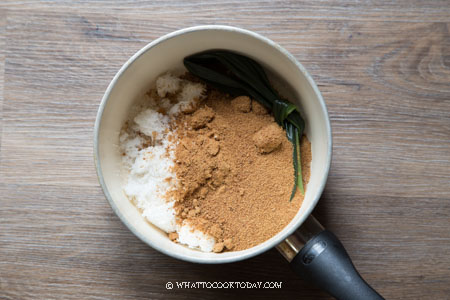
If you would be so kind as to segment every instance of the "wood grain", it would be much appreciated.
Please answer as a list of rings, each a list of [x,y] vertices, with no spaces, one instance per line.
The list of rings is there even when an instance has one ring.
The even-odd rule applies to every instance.
[[[92,156],[93,126],[99,102],[110,80],[125,61],[148,42],[164,34],[180,28],[201,24],[228,24],[256,31],[274,40],[289,50],[311,73],[327,102],[333,130],[333,162],[326,190],[315,212],[317,218],[340,237],[362,275],[387,299],[450,299],[450,1],[444,1],[254,1],[167,1],[1,1],[0,6],[0,221],[0,299],[212,299],[245,298],[270,299],[279,298],[330,299],[327,295],[298,279],[275,250],[243,262],[216,266],[191,264],[170,258],[146,246],[122,225],[105,200],[97,181]],[[258,290],[165,289],[166,281],[283,281],[282,289]]]

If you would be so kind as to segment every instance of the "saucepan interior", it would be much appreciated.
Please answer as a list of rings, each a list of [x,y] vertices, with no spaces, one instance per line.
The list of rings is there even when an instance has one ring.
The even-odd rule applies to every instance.
[[[182,260],[201,263],[223,263],[241,260],[257,255],[275,246],[296,229],[308,216],[318,201],[324,187],[330,164],[331,154],[331,134],[328,116],[324,102],[315,84],[304,68],[285,50],[273,42],[252,32],[232,27],[222,26],[201,26],[181,30],[162,37],[147,45],[126,62],[111,82],[102,100],[98,113],[95,128],[94,154],[99,180],[105,194],[113,209],[127,227],[144,242],[163,253]],[[205,253],[171,242],[164,232],[146,222],[137,209],[123,194],[120,172],[121,157],[118,146],[120,130],[131,106],[137,98],[150,88],[157,77],[164,72],[183,68],[182,59],[188,55],[210,49],[227,49],[249,56],[261,63],[270,73],[271,80],[283,96],[296,103],[300,108],[307,124],[306,133],[312,144],[312,154],[311,175],[304,201],[299,211],[287,227],[275,236],[261,244],[247,250],[221,253]],[[277,198],[272,201],[283,201]]]

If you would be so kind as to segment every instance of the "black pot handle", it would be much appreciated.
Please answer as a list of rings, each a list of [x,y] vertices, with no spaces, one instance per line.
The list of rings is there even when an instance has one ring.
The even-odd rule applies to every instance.
[[[384,299],[364,281],[355,268],[350,258],[342,244],[333,233],[323,228],[311,215],[308,219],[297,232],[289,237],[282,243],[277,248],[290,263],[293,270],[305,280],[310,282],[328,293],[337,299],[342,300],[377,300]]]

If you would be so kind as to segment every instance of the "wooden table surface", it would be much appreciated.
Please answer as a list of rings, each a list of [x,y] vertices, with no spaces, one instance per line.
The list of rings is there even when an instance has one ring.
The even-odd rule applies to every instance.
[[[333,162],[325,192],[315,212],[316,217],[340,237],[361,274],[387,299],[450,299],[450,1],[319,1],[188,1],[174,0],[152,1],[41,1],[1,1],[0,6],[0,113],[1,117],[0,222],[0,299],[225,299],[234,298],[277,299],[283,298],[330,299],[327,295],[296,277],[275,249],[243,262],[224,265],[199,265],[176,260],[153,250],[135,237],[113,213],[98,183],[93,162],[93,128],[98,106],[107,85],[123,63],[144,45],[162,35],[181,28],[201,24],[224,24],[242,27],[262,34],[284,46],[307,68],[318,85],[328,106],[333,132]],[[282,281],[282,289],[165,289],[167,281]]]

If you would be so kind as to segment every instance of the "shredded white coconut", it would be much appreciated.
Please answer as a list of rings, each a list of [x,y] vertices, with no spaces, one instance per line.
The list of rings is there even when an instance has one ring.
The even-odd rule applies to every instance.
[[[143,96],[147,107],[137,114],[130,125],[122,130],[119,139],[121,150],[123,154],[123,165],[127,173],[124,191],[128,198],[133,201],[138,208],[142,210],[142,214],[147,220],[167,233],[178,232],[178,242],[192,248],[207,252],[212,252],[215,242],[214,238],[198,230],[193,231],[189,224],[177,225],[176,213],[173,207],[175,202],[173,199],[167,199],[166,193],[177,186],[176,174],[170,169],[174,166],[174,156],[175,142],[168,141],[171,134],[169,127],[170,120],[180,113],[192,108],[202,98],[205,91],[205,86],[199,83],[194,83],[178,78],[168,73],[159,77],[156,82],[156,88],[159,99],[155,99],[149,93]],[[167,98],[167,94],[176,94],[177,103],[173,103]],[[168,116],[158,112],[157,108],[163,108],[168,112]],[[152,143],[146,143],[148,139]],[[147,140],[142,134],[148,137]]]
[[[191,102],[202,97],[205,91],[205,86],[199,83],[188,83],[190,84],[185,84],[183,88],[178,96],[178,101],[183,102]]]
[[[136,125],[135,129],[141,132],[150,137],[152,137],[154,132],[156,132],[157,136],[160,137],[162,136],[164,131],[168,128],[169,121],[170,121],[169,117],[158,112],[152,109],[147,109],[139,114],[133,119]]]
[[[157,78],[156,82],[156,86],[157,92],[160,97],[164,97],[169,93],[175,93],[179,90],[181,81],[180,79],[176,77],[169,73],[167,73]]]
[[[202,251],[207,252],[212,252],[215,244],[215,239],[199,230],[195,230],[184,220],[181,227],[178,231],[178,240],[180,243],[188,245],[191,248],[198,248]]]
[[[167,191],[172,187],[165,178],[174,176],[170,169],[173,165],[173,151],[169,152],[172,156],[166,157],[167,140],[163,140],[162,145],[156,145],[140,150],[137,155],[129,173],[127,183],[124,188],[125,193],[129,198],[133,199],[137,207],[143,210],[143,216],[156,226],[167,232],[172,232],[176,230],[175,217],[175,212],[173,208],[173,202],[167,202],[164,196]]]
[[[136,136],[132,137],[126,132],[124,132],[120,135],[120,139],[119,141],[121,145],[122,151],[122,152],[126,154],[123,158],[123,164],[124,162],[126,168],[131,168],[139,152],[139,148],[141,147],[144,142],[144,141],[140,136]]]
[[[176,115],[180,113],[180,112],[184,112],[193,107],[197,101],[201,100],[204,96],[205,88],[202,84],[198,83],[190,83],[184,85],[182,89],[177,98],[178,102],[169,110],[169,115]]]

